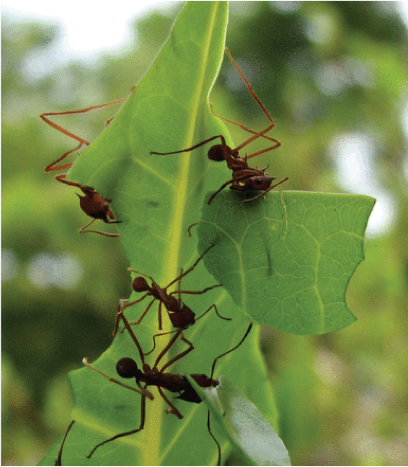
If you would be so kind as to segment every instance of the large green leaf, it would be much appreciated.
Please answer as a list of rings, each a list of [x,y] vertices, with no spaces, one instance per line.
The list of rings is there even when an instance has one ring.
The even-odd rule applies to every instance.
[[[346,288],[356,267],[364,258],[363,244],[366,225],[375,200],[369,196],[303,192],[269,193],[267,197],[243,205],[242,199],[254,196],[248,193],[242,194],[228,190],[217,195],[211,205],[204,204],[202,219],[198,225],[199,251],[203,251],[211,244],[215,245],[203,259],[212,276],[229,292],[235,303],[256,321],[295,334],[320,334],[340,329],[350,324],[356,319],[349,310],[345,302]]]
[[[78,159],[68,175],[71,179],[94,188],[108,199],[113,199],[112,206],[116,216],[122,223],[118,225],[124,247],[133,268],[152,276],[163,287],[177,276],[181,266],[185,269],[197,259],[197,238],[187,236],[187,227],[199,219],[201,205],[207,192],[224,181],[227,171],[221,169],[220,164],[209,163],[204,150],[164,157],[150,154],[151,151],[170,151],[184,148],[211,136],[222,133],[228,138],[224,125],[210,113],[208,96],[219,69],[223,54],[227,16],[227,2],[189,2],[180,13],[169,38],[157,56],[155,62],[123,105],[114,120]],[[140,395],[110,382],[88,367],[69,374],[75,401],[72,417],[76,422],[68,436],[62,456],[62,465],[208,465],[216,462],[217,450],[214,442],[207,432],[205,403],[197,405],[180,401],[175,402],[184,416],[183,421],[165,412],[167,405],[153,388],[155,399],[147,401],[146,423],[144,430],[134,435],[118,439],[100,448],[89,461],[86,456],[96,444],[118,433],[137,428],[140,420]],[[231,317],[232,321],[221,320],[212,311],[185,333],[196,349],[168,369],[174,373],[209,373],[214,358],[233,347],[245,331],[249,320],[234,303],[222,287],[202,295],[187,296],[186,303],[199,315],[215,302],[222,315]],[[254,329],[243,346],[217,362],[216,375],[224,374],[258,406],[268,421],[276,426],[276,410],[257,341],[258,334]],[[125,331],[115,338],[112,345],[93,365],[115,378],[115,364],[122,357],[138,358],[137,348]],[[135,331],[145,352],[152,347],[152,334],[157,333],[157,312],[154,306]],[[215,283],[201,261],[196,269],[183,280],[183,290],[201,290]],[[144,301],[126,310],[126,316],[132,320],[140,316],[147,305]],[[151,364],[170,336],[158,337],[158,348],[146,361]],[[43,465],[55,463],[59,442],[43,461]],[[224,457],[229,453],[228,441],[221,436]],[[171,356],[187,348],[178,341]],[[163,331],[171,329],[169,320],[165,318]],[[243,369],[251,368],[251,379]],[[133,293],[131,300],[141,298]],[[162,364],[171,357],[166,355]]]

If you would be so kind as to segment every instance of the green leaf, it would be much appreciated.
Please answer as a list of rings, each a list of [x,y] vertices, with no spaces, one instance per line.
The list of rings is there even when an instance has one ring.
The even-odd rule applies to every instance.
[[[228,190],[217,195],[209,206],[205,203],[198,228],[199,242],[199,251],[203,251],[211,244],[215,245],[204,258],[204,263],[217,282],[222,283],[234,301],[239,306],[255,321],[295,334],[319,334],[334,331],[349,325],[356,319],[349,310],[345,302],[346,288],[355,269],[364,258],[363,245],[366,225],[375,200],[369,196],[304,192],[275,192],[254,202],[243,204],[241,199],[253,196],[249,193],[239,193]]]
[[[194,379],[188,376],[190,382],[206,404],[217,423],[228,437],[234,447],[238,452],[241,458],[246,458],[245,465],[291,465],[288,452],[283,443],[275,431],[265,419],[255,405],[243,396],[239,389],[230,384],[226,378],[220,376],[220,385],[214,388],[202,389],[195,383]]]
[[[184,148],[213,135],[222,134],[229,140],[224,125],[210,112],[208,96],[219,69],[224,50],[227,2],[188,2],[177,18],[169,38],[162,48],[152,66],[123,105],[115,118],[101,134],[81,155],[69,173],[70,179],[93,187],[109,200],[118,220],[123,221],[118,227],[125,250],[133,268],[153,277],[163,287],[179,275],[180,267],[187,268],[198,258],[196,233],[189,239],[186,227],[199,220],[200,208],[208,191],[224,181],[227,170],[220,170],[220,164],[209,163],[205,149],[171,156],[150,155],[151,151],[165,152]],[[165,412],[168,406],[156,390],[152,389],[155,399],[146,401],[146,423],[142,431],[106,444],[96,451],[90,461],[85,457],[95,445],[119,433],[138,428],[140,421],[140,395],[107,380],[88,367],[69,374],[74,396],[73,420],[77,420],[65,442],[62,458],[63,465],[211,465],[217,461],[216,445],[206,430],[206,405],[174,401],[185,419],[181,420]],[[222,316],[231,317],[232,321],[221,320],[212,311],[184,333],[194,343],[195,349],[166,370],[176,374],[209,373],[214,358],[228,350],[240,339],[248,324],[248,319],[234,303],[222,287],[201,295],[184,296],[189,307],[199,316],[215,302]],[[268,421],[276,426],[277,418],[273,397],[258,343],[258,332],[253,330],[243,346],[217,362],[216,374],[223,373],[258,406]],[[92,365],[114,378],[118,378],[115,371],[116,362],[123,357],[132,357],[140,361],[136,347],[128,332],[116,336],[110,348]],[[158,332],[157,307],[153,306],[140,325],[133,328],[145,353],[152,348],[152,336]],[[193,272],[183,279],[182,289],[199,291],[215,283],[201,261]],[[137,320],[147,306],[147,299],[125,311],[128,320]],[[157,338],[157,350],[146,359],[151,366],[171,336]],[[178,341],[161,362],[159,368],[175,355],[186,349],[186,344]],[[43,461],[43,465],[55,463],[61,440]],[[229,442],[221,437],[224,457],[228,456]],[[164,312],[163,332],[171,330],[171,325]],[[254,384],[242,370],[243,366],[251,369],[251,377],[258,383]],[[129,300],[137,300],[140,296],[134,293]]]

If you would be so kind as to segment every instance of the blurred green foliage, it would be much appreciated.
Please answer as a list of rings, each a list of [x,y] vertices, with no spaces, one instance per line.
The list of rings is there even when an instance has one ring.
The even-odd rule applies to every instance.
[[[408,245],[405,239],[408,221],[407,143],[401,118],[407,105],[407,31],[396,9],[398,2],[232,2],[227,46],[277,123],[272,135],[282,141],[281,148],[256,160],[259,167],[268,159],[271,173],[291,177],[285,189],[343,191],[354,174],[338,173],[337,147],[358,137],[370,143],[363,172],[372,180],[373,194],[380,193],[388,203],[386,209],[393,212],[392,221],[377,236],[368,238],[365,261],[358,267],[347,292],[347,304],[359,320],[347,329],[317,337],[299,337],[265,328],[262,343],[278,398],[282,436],[294,464],[408,464],[408,411],[406,395],[408,391],[407,357]],[[2,188],[3,228],[2,232],[3,416],[3,464],[30,465],[38,462],[67,427],[71,405],[66,373],[79,366],[83,355],[93,360],[109,345],[117,300],[130,294],[130,278],[120,242],[93,235],[78,236],[77,230],[88,221],[78,206],[74,190],[56,183],[42,168],[76,144],[39,121],[39,113],[77,109],[124,96],[148,68],[168,32],[180,6],[174,3],[169,14],[152,13],[134,22],[135,48],[101,56],[92,66],[80,61],[53,68],[51,51],[61,31],[56,26],[40,23],[16,24],[2,17]],[[216,112],[255,129],[263,128],[266,122],[227,59],[211,97]],[[106,120],[114,114],[110,110],[58,120],[90,141],[102,130]],[[245,138],[239,128],[230,128],[235,142]]]

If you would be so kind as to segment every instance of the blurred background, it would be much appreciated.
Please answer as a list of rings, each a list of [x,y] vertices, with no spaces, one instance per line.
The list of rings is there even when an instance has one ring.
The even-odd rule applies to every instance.
[[[316,337],[300,337],[264,328],[262,344],[280,410],[281,434],[294,464],[335,465],[408,465],[408,327],[407,323],[408,283],[408,174],[407,16],[405,2],[232,2],[227,42],[231,52],[277,124],[271,135],[283,142],[280,148],[256,159],[256,166],[269,162],[271,172],[281,178],[289,176],[285,189],[371,194],[378,199],[367,232],[366,259],[358,268],[347,290],[347,303],[359,321],[344,330]],[[119,241],[94,235],[78,235],[78,230],[89,221],[79,208],[74,189],[55,182],[52,174],[44,174],[44,167],[75,146],[75,142],[39,120],[40,113],[79,109],[125,96],[153,61],[182,5],[175,2],[147,5],[137,15],[134,5],[115,4],[115,13],[108,11],[108,22],[99,17],[100,7],[85,11],[68,4],[59,21],[53,10],[44,12],[54,17],[30,16],[16,0],[11,8],[3,1],[2,20],[2,431],[2,465],[33,465],[39,461],[67,428],[72,403],[66,373],[80,366],[85,354],[92,362],[110,343],[117,299],[130,295],[128,264]],[[265,119],[227,58],[211,97],[216,112],[258,130],[265,127]],[[109,109],[61,118],[58,122],[91,142],[116,111]],[[234,126],[230,129],[236,144],[248,136]]]

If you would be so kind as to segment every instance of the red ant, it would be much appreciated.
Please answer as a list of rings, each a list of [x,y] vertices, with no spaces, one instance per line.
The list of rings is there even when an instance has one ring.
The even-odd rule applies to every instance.
[[[233,149],[227,145],[223,136],[219,135],[214,136],[203,141],[192,147],[178,151],[162,153],[152,151],[151,154],[166,155],[187,152],[191,151],[215,139],[220,138],[221,143],[211,147],[208,152],[208,159],[215,161],[221,161],[225,160],[229,169],[232,170],[232,178],[223,184],[210,198],[207,204],[210,204],[216,195],[228,185],[232,188],[241,192],[251,190],[261,191],[261,193],[249,199],[244,200],[243,203],[247,203],[256,200],[270,191],[274,188],[288,180],[287,177],[274,185],[270,185],[276,178],[265,172],[268,168],[260,169],[255,169],[248,166],[247,159],[251,158],[274,149],[278,148],[281,144],[278,140],[264,135],[275,126],[275,124],[268,112],[255,93],[252,87],[230,54],[227,47],[226,52],[232,64],[236,68],[252,96],[259,105],[270,122],[270,123],[265,129],[258,133],[249,129],[243,125],[215,114],[211,104],[211,109],[215,116],[238,126],[244,130],[254,134],[251,137],[235,148]],[[272,146],[248,155],[243,158],[239,157],[239,151],[253,141],[259,137],[263,137],[274,143]]]
[[[91,187],[83,186],[76,182],[65,180],[66,174],[56,175],[55,179],[60,182],[81,189],[85,196],[78,195],[80,199],[80,206],[84,213],[93,218],[91,222],[80,229],[79,233],[96,233],[108,237],[115,238],[119,237],[119,234],[113,234],[92,230],[86,230],[95,220],[99,219],[109,224],[118,223],[122,221],[114,221],[115,217],[109,205],[110,201],[98,194],[95,189]],[[55,129],[72,138],[79,142],[79,145],[74,149],[67,152],[61,157],[47,166],[45,169],[46,172],[51,172],[59,170],[66,170],[71,168],[73,163],[55,166],[69,155],[79,150],[84,146],[88,146],[90,143],[84,139],[72,133],[50,120],[48,116],[69,115],[88,112],[97,109],[121,103],[127,98],[123,98],[105,104],[94,106],[79,110],[65,112],[45,113],[39,116],[42,120]],[[106,123],[109,124],[112,118]]]
[[[163,304],[168,312],[168,314],[173,326],[178,329],[185,330],[197,320],[201,318],[213,308],[218,316],[222,319],[227,320],[231,318],[225,318],[220,315],[215,304],[211,305],[199,318],[195,318],[195,313],[186,305],[181,302],[180,294],[188,294],[201,295],[212,289],[223,286],[218,284],[208,287],[201,291],[184,291],[180,290],[181,284],[181,279],[193,271],[199,262],[213,245],[211,245],[195,262],[192,266],[185,271],[181,271],[180,275],[163,288],[156,283],[153,278],[142,273],[129,268],[130,271],[139,273],[148,278],[153,282],[150,286],[144,277],[137,276],[133,281],[132,287],[135,292],[148,292],[141,298],[133,302],[126,304],[124,308],[129,307],[141,302],[148,296],[152,296],[153,300],[149,304],[137,322],[133,322],[130,324],[140,324],[143,319],[155,301],[159,301],[158,313],[159,331],[162,327],[161,308]],[[178,282],[178,290],[168,293],[166,292],[169,287]],[[118,326],[118,319],[115,326],[114,335],[116,334]],[[166,334],[168,333],[154,335],[152,340],[157,336]],[[174,297],[175,294],[179,294],[179,298]]]
[[[62,174],[55,177],[56,180],[71,186],[75,186],[82,190],[85,196],[77,194],[80,199],[80,206],[84,213],[93,218],[86,226],[82,227],[79,231],[80,234],[87,233],[96,233],[107,237],[116,238],[120,236],[119,234],[108,233],[94,230],[86,230],[95,220],[99,219],[108,224],[112,224],[121,223],[122,221],[113,220],[115,217],[109,205],[111,201],[104,198],[91,187],[83,186],[76,182],[65,180],[66,174]]]
[[[60,448],[57,460],[56,460],[54,465],[57,466],[62,466],[62,454],[65,442],[70,431],[75,422],[75,420],[72,420],[65,434],[61,445]]]
[[[168,352],[179,336],[182,331],[178,329],[175,335],[157,357],[152,368],[144,362],[144,354],[130,324],[125,317],[120,303],[118,314],[118,319],[123,321],[125,327],[130,335],[138,350],[140,359],[142,363],[142,369],[139,369],[137,364],[133,359],[128,357],[120,359],[116,365],[116,370],[120,377],[128,379],[135,378],[135,381],[140,391],[130,387],[110,377],[88,363],[86,358],[82,359],[85,365],[99,373],[110,381],[132,389],[141,393],[141,419],[139,427],[133,430],[118,434],[102,442],[95,446],[87,457],[90,458],[98,448],[107,443],[126,436],[139,432],[144,428],[146,409],[146,401],[147,393],[151,394],[146,390],[147,386],[156,386],[160,395],[169,406],[168,412],[176,415],[181,420],[183,416],[176,407],[167,397],[164,393],[163,389],[179,394],[176,398],[187,402],[196,403],[202,402],[200,397],[191,385],[186,377],[179,374],[165,373],[164,370],[177,361],[186,355],[194,349],[194,345],[182,335],[181,339],[189,345],[189,348],[180,353],[171,359],[159,370],[158,365],[163,356]],[[221,383],[213,378],[216,363],[218,359],[228,354],[241,346],[248,335],[252,327],[251,322],[243,337],[238,344],[226,352],[215,358],[213,362],[210,377],[208,377],[204,374],[192,374],[191,376],[199,386],[205,388],[212,387],[216,387]],[[221,449],[219,444],[211,432],[210,425],[209,411],[208,413],[207,426],[210,434],[216,442],[218,451],[218,465],[220,465],[221,459]],[[143,387],[141,383],[145,383]]]

